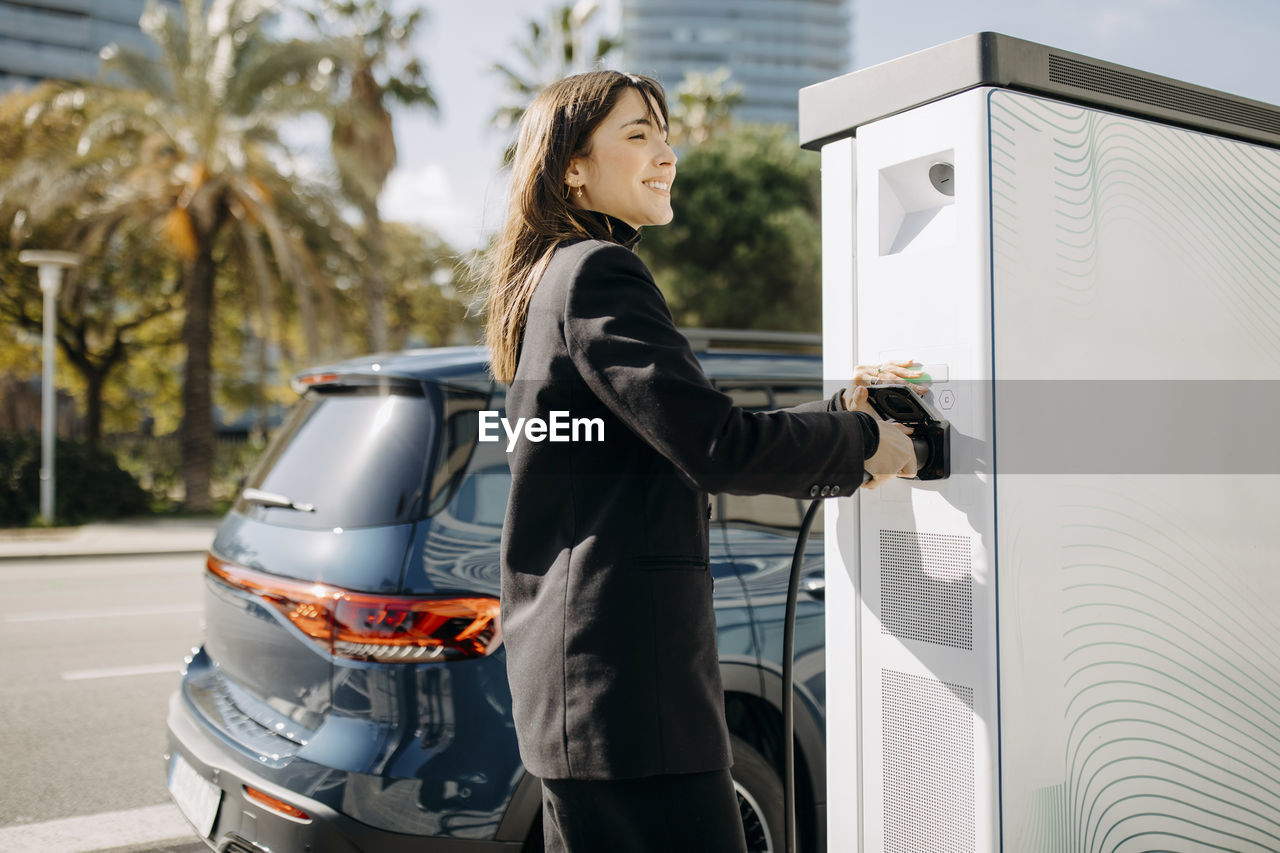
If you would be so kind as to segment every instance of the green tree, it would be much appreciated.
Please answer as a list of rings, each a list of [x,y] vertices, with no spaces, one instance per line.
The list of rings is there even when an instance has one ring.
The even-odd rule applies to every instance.
[[[476,318],[470,316],[461,295],[469,292],[474,285],[467,277],[467,272],[458,266],[455,251],[437,235],[424,227],[393,223],[388,226],[389,235],[388,275],[394,283],[391,296],[393,322],[390,329],[392,346],[398,348],[413,345],[443,346],[459,343],[477,343],[481,333]]]
[[[779,127],[743,125],[717,135],[680,157],[673,192],[674,221],[668,226],[646,229],[638,250],[651,267],[678,323],[691,326],[816,331],[820,327],[821,281],[819,167],[817,156],[801,150],[789,130]]]
[[[84,404],[84,438],[91,449],[99,447],[103,433],[104,403],[109,382],[129,360],[166,342],[156,338],[148,327],[158,327],[154,321],[174,313],[176,273],[169,258],[156,246],[151,234],[125,231],[92,241],[83,240],[76,242],[89,261],[85,266],[66,271],[59,300],[55,339],[63,364],[75,370]],[[43,321],[43,304],[35,270],[17,263],[19,249],[0,237],[0,316],[38,341]],[[51,245],[40,237],[52,229],[40,229],[30,239],[32,245]],[[77,384],[61,373],[61,385]],[[142,285],[133,290],[123,284],[136,281]],[[7,367],[4,356],[0,353],[0,369]]]
[[[316,269],[294,216],[301,212],[308,223],[324,218],[337,229],[339,219],[324,211],[320,194],[297,204],[299,178],[288,165],[291,156],[276,133],[282,117],[317,109],[316,68],[329,52],[324,45],[301,41],[276,42],[263,31],[269,5],[259,0],[215,0],[206,11],[204,0],[184,0],[181,15],[151,0],[139,23],[158,48],[159,61],[128,51],[104,50],[105,65],[131,88],[91,87],[85,96],[103,106],[102,114],[82,135],[74,159],[51,163],[44,179],[29,188],[28,199],[55,199],[59,209],[73,204],[79,220],[159,224],[161,235],[181,262],[180,291],[184,313],[182,336],[186,349],[182,387],[182,474],[189,508],[209,510],[213,442],[212,371],[214,296],[218,270],[235,244],[226,238],[232,232],[256,236],[247,243],[267,247],[282,279],[294,286],[313,358],[321,354],[313,307]],[[100,196],[86,191],[95,181],[110,188]],[[266,264],[245,264],[266,272]]]
[[[22,246],[73,249],[84,259],[82,265],[66,272],[60,293],[55,338],[64,365],[73,368],[75,377],[60,373],[63,385],[82,385],[86,439],[92,449],[99,445],[103,430],[104,398],[108,384],[131,357],[161,342],[155,336],[156,319],[173,314],[177,271],[148,229],[130,228],[127,223],[111,219],[88,223],[77,222],[66,209],[42,213],[42,225],[29,225],[25,205],[11,193],[0,194],[0,319],[38,340],[43,324],[43,301],[35,270],[17,261]],[[25,184],[27,170],[38,174],[49,152],[70,152],[91,119],[92,103],[48,82],[30,92],[19,90],[0,100],[0,186],[15,188]],[[0,369],[21,370],[26,359],[13,350],[19,346],[31,350],[30,343],[13,334],[0,349]],[[40,106],[62,98],[62,110],[44,110]],[[89,184],[84,188],[95,195],[107,191],[105,186]]]
[[[620,39],[609,35],[597,36],[593,49],[587,50],[589,25],[599,9],[599,4],[593,0],[579,0],[575,3],[566,3],[552,7],[546,20],[528,20],[526,37],[513,43],[512,47],[518,59],[517,63],[497,62],[491,68],[504,77],[506,89],[502,103],[493,115],[492,125],[501,130],[513,129],[536,94],[548,85],[566,75],[603,67],[606,60],[621,44]],[[506,154],[508,161],[512,152],[509,148]]]
[[[729,82],[731,70],[724,68],[709,73],[689,72],[669,100],[669,142],[675,148],[682,149],[692,145],[701,145],[715,134],[726,132],[731,128],[731,111],[742,100],[742,87]]]
[[[377,201],[398,158],[388,102],[437,110],[436,99],[426,80],[425,70],[410,48],[424,10],[417,9],[402,17],[395,16],[381,0],[320,0],[318,11],[304,10],[314,29],[333,48],[332,66],[325,64],[332,102],[330,116],[332,123],[331,148],[343,192],[359,210],[364,223],[368,260],[363,266],[363,288],[368,324],[366,346],[373,351],[385,351],[389,345],[387,318],[388,284],[385,269],[388,248]]]

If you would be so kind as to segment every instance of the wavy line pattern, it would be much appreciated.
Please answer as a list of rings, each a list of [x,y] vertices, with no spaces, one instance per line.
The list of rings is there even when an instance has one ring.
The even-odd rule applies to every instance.
[[[1120,225],[1143,235],[1143,244],[1156,247],[1164,255],[1184,259],[1248,336],[1267,352],[1280,349],[1280,151],[1029,96],[998,92],[990,97],[993,234],[996,276],[1015,275],[1025,259],[1018,254],[1029,236],[1018,228],[1039,227],[1043,220],[1020,211],[1012,188],[1018,186],[1017,130],[1050,135],[1054,144],[1053,194],[1055,297],[1074,306],[1092,302],[1098,285],[1100,232]]]
[[[1034,792],[1024,814],[1005,814],[1018,851],[1137,853],[1156,850],[1280,851],[1280,655],[1274,595],[1262,595],[1251,573],[1275,570],[1262,565],[1243,571],[1189,534],[1187,504],[1167,512],[1132,490],[1074,485],[1048,511],[1058,514],[1065,534],[1056,582],[1041,581],[1060,601],[1063,620],[1064,731],[1063,784]],[[1006,791],[1019,780],[1007,773]]]
[[[1005,844],[1017,853],[1144,853],[1152,851],[1280,852],[1280,589],[1274,532],[1243,531],[1260,543],[1249,552],[1197,534],[1207,515],[1226,524],[1228,509],[1198,504],[1194,498],[1165,499],[1136,480],[1096,479],[1062,488],[1038,513],[1051,513],[1062,540],[1057,566],[1001,559],[1002,601],[1020,584],[1053,599],[1062,618],[1058,665],[1062,673],[1062,784],[1032,789],[1017,769],[1018,756],[1002,756]],[[1187,262],[1256,351],[1280,353],[1280,151],[1026,96],[1000,92],[990,98],[994,275],[1003,285],[1018,284],[1029,253],[1046,245],[1032,230],[1047,220],[1019,207],[1019,180],[1027,181],[1025,133],[1052,140],[1054,296],[1063,305],[1084,306],[1095,300],[1106,258],[1099,255],[1100,232],[1121,224],[1148,246]],[[1236,526],[1265,518],[1260,508],[1246,507]],[[1242,552],[1256,555],[1257,565],[1234,563]],[[1022,646],[1016,652],[1032,658],[1038,650]]]

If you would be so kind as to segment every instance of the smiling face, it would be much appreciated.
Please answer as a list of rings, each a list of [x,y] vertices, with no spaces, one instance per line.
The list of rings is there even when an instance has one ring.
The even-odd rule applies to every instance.
[[[573,158],[565,177],[572,203],[581,208],[601,212],[619,219],[634,227],[668,224],[673,216],[670,200],[670,189],[675,177],[676,156],[666,141],[667,127],[658,125],[662,114],[636,89],[629,88],[619,96],[617,104],[590,136],[585,155]]]

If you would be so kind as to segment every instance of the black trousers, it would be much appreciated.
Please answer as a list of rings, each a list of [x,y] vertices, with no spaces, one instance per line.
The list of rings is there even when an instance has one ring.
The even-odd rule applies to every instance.
[[[725,770],[702,773],[665,775],[633,779],[596,781],[580,780],[542,780],[545,853],[746,853],[743,825],[730,772]]]

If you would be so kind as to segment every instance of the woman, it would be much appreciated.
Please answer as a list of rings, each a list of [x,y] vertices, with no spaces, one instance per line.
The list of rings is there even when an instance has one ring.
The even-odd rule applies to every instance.
[[[708,561],[708,493],[777,494],[799,498],[852,493],[865,479],[915,475],[915,456],[904,429],[844,408],[862,398],[851,394],[778,412],[746,414],[708,383],[647,269],[632,251],[641,227],[669,223],[677,158],[667,143],[667,109],[661,85],[649,78],[602,70],[569,77],[542,91],[523,117],[513,167],[510,205],[503,231],[488,260],[487,335],[495,376],[509,385],[506,417],[549,420],[552,412],[602,424],[603,432],[569,441],[518,440],[509,457],[513,478],[502,544],[502,617],[518,742],[525,767],[543,780],[544,834],[548,851],[743,851],[746,846],[732,783]],[[885,370],[911,375],[901,364]]]

